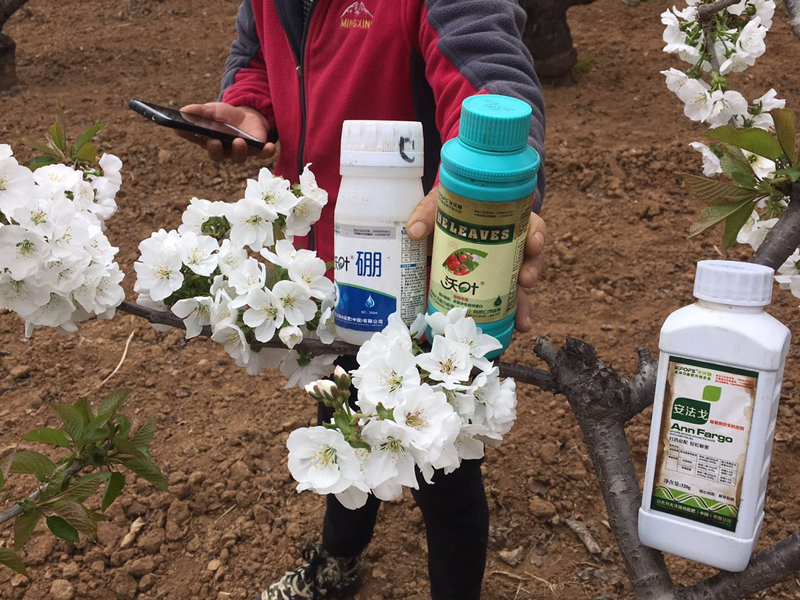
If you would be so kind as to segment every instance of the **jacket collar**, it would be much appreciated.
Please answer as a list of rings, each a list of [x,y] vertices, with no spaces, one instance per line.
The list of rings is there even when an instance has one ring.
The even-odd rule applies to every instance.
[[[298,66],[301,61],[301,47],[304,28],[302,6],[301,0],[273,0],[280,21],[296,59]]]

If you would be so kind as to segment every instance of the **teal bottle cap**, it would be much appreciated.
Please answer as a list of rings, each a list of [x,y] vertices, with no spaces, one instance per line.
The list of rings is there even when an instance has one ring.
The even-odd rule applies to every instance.
[[[527,103],[516,98],[500,95],[481,94],[466,98],[462,104],[458,137],[464,143],[475,148],[489,151],[502,152],[519,151],[527,146],[532,114],[532,109]]]

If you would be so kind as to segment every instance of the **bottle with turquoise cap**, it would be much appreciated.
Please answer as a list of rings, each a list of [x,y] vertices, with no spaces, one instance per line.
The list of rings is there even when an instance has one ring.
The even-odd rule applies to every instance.
[[[525,242],[541,158],[527,143],[532,114],[531,107],[521,100],[499,95],[475,95],[462,102],[459,136],[443,144],[441,155],[440,179],[429,293],[428,313],[446,312],[455,307],[465,307],[483,332],[497,338],[504,347],[487,356],[492,359],[509,347],[513,332],[517,301],[517,278],[523,259]]]

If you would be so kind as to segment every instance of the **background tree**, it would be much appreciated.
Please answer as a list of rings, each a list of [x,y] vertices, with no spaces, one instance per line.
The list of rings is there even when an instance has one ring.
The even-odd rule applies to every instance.
[[[3,27],[12,15],[28,1],[26,0],[0,0],[0,90],[7,89],[14,85],[17,81],[16,72],[15,52],[16,46],[14,41],[8,36],[2,33]]]

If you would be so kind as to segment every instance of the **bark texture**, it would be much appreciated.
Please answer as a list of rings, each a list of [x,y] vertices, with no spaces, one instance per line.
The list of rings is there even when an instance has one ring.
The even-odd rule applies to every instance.
[[[16,66],[16,58],[15,54],[16,46],[15,42],[9,37],[1,32],[3,27],[13,14],[27,2],[27,0],[0,0],[0,91],[8,89],[17,83]]]
[[[561,77],[569,73],[578,60],[567,18],[567,11],[571,6],[591,3],[595,0],[519,0],[528,15],[523,38],[533,57],[536,73],[541,78],[549,79]]]

